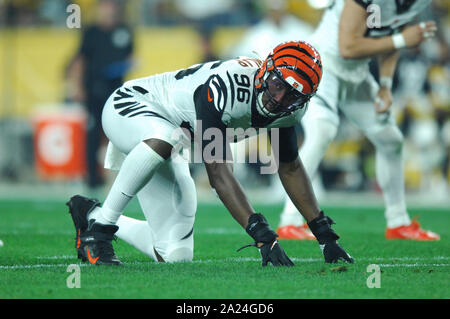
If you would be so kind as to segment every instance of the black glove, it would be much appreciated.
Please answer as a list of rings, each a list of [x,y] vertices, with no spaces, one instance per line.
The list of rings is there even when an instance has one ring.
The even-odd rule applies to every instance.
[[[294,264],[284,251],[276,239],[279,236],[273,231],[265,218],[262,214],[252,214],[249,218],[248,227],[247,225],[246,231],[255,241],[254,243],[241,247],[238,251],[250,246],[258,247],[262,257],[262,266],[267,266],[268,262],[271,262],[273,266],[294,266]]]
[[[327,216],[326,217],[321,210],[319,217],[315,218],[315,219],[308,223],[309,228],[317,239],[325,259],[325,263],[336,263],[340,260],[346,262],[353,263],[354,261],[352,257],[348,254],[345,251],[336,241],[340,238],[334,231],[331,227],[332,224],[335,224],[333,220]]]

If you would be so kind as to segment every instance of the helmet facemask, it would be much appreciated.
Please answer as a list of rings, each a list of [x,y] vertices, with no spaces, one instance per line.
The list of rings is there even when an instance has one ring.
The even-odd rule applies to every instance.
[[[286,116],[304,107],[312,96],[314,94],[305,94],[301,92],[301,85],[292,78],[283,79],[280,71],[272,67],[270,71],[266,71],[261,80],[261,85],[256,91],[257,96],[256,97],[257,109],[260,114],[266,117],[275,118]],[[272,60],[268,60],[268,65],[270,66]]]
[[[309,44],[303,41],[288,41],[281,44],[274,48],[265,61],[255,76],[255,82],[256,108],[261,115],[270,118],[277,118],[288,115],[306,106],[311,98],[316,92],[322,76],[322,66],[320,56],[316,49]]]

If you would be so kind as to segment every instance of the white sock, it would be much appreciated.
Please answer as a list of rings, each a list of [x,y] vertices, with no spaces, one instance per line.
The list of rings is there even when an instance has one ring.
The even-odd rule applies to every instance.
[[[385,216],[388,228],[391,228],[408,225],[412,222],[407,212],[404,188],[404,170],[401,152],[380,152],[377,148],[376,157],[376,173],[377,181],[382,191],[386,207],[385,212]]]
[[[289,225],[300,226],[306,223],[305,219],[304,219],[288,196],[286,196],[285,204],[282,212],[280,216],[280,221],[279,226],[281,227]],[[320,197],[322,197],[325,192],[321,183],[320,177],[317,173],[311,182],[314,190],[315,195],[318,201],[320,201]]]
[[[389,228],[394,228],[396,227],[410,225],[411,221],[404,204],[400,204],[398,207],[391,205],[388,207],[386,207],[385,214],[388,229]]]
[[[287,225],[299,226],[303,225],[305,221],[304,221],[303,217],[289,198],[287,198],[284,208],[280,216],[280,220],[279,227],[289,226]]]
[[[106,207],[96,207],[90,212],[88,216],[88,220],[95,219],[96,222],[101,224],[108,225],[112,225],[116,223],[104,217],[103,212],[107,211],[108,208]],[[109,215],[108,213],[104,215]]]
[[[96,221],[103,224],[116,224],[123,211],[128,203],[137,193],[151,178],[156,169],[164,162],[164,159],[145,143],[141,142],[134,148],[130,152],[126,157],[102,207],[99,209],[95,209],[89,218],[96,218]]]
[[[153,234],[151,229],[147,221],[138,220],[121,215],[117,222],[119,229],[116,234],[119,238],[123,240],[137,249],[153,259],[153,260],[158,261],[154,251],[154,243]]]
[[[329,144],[334,138],[337,132],[337,126],[330,122],[331,121],[316,119],[312,119],[309,121],[302,121],[305,131],[305,139],[303,144],[300,149],[299,154],[306,172],[310,176],[317,176],[317,169],[327,149]],[[298,226],[305,223],[303,216],[298,211],[290,199],[287,197],[283,211],[280,217],[280,226],[293,225]]]

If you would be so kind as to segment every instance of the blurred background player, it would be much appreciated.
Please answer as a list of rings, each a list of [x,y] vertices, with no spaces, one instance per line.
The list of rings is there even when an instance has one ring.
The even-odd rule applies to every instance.
[[[214,5],[211,5],[211,1],[207,0],[174,0],[174,5],[184,20],[195,28],[200,37],[200,45],[202,57],[201,57],[199,62],[206,62],[220,59],[214,51],[212,41],[215,29],[219,26],[228,25],[232,25],[232,17],[237,15],[228,14],[230,13],[235,5],[235,0],[218,0],[214,1]]]
[[[94,189],[103,185],[104,181],[100,168],[98,155],[102,141],[106,140],[103,133],[101,123],[101,116],[104,103],[113,91],[122,85],[124,77],[130,68],[133,49],[133,35],[131,30],[122,22],[123,6],[118,0],[100,0],[97,5],[96,12],[96,20],[92,25],[84,27],[78,52],[71,64],[71,69],[69,77],[75,78],[76,87],[73,99],[85,106],[88,116],[87,128],[86,151],[87,176],[86,181],[89,188]]]
[[[405,26],[429,5],[431,1],[337,0],[325,12],[312,40],[323,57],[324,75],[321,85],[316,96],[312,98],[308,111],[302,121],[305,132],[304,143],[300,149],[300,156],[310,177],[314,177],[320,162],[328,146],[336,135],[339,123],[338,109],[359,127],[374,145],[376,150],[376,178],[384,196],[387,227],[385,235],[387,239],[432,240],[440,240],[439,235],[422,229],[416,220],[411,221],[407,211],[404,191],[404,171],[402,153],[403,136],[397,126],[390,110],[392,102],[392,80],[401,48],[418,46],[426,40],[433,37],[437,29],[433,21],[424,22],[410,26]],[[300,215],[288,199],[281,215],[281,222],[276,232],[283,235],[283,227],[304,227]],[[369,72],[368,62],[371,57],[377,57],[379,66],[380,85],[377,84]],[[289,236],[290,239],[302,239]],[[375,11],[377,15],[371,15]]]

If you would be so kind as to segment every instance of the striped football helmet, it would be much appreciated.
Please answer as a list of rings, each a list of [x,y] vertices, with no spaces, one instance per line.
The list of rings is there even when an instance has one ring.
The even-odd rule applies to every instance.
[[[289,41],[276,46],[266,59],[256,75],[255,80],[255,87],[257,99],[257,109],[260,114],[267,117],[279,117],[288,115],[297,110],[305,106],[310,99],[316,92],[322,76],[322,65],[320,56],[316,49],[309,44],[303,41]]]

